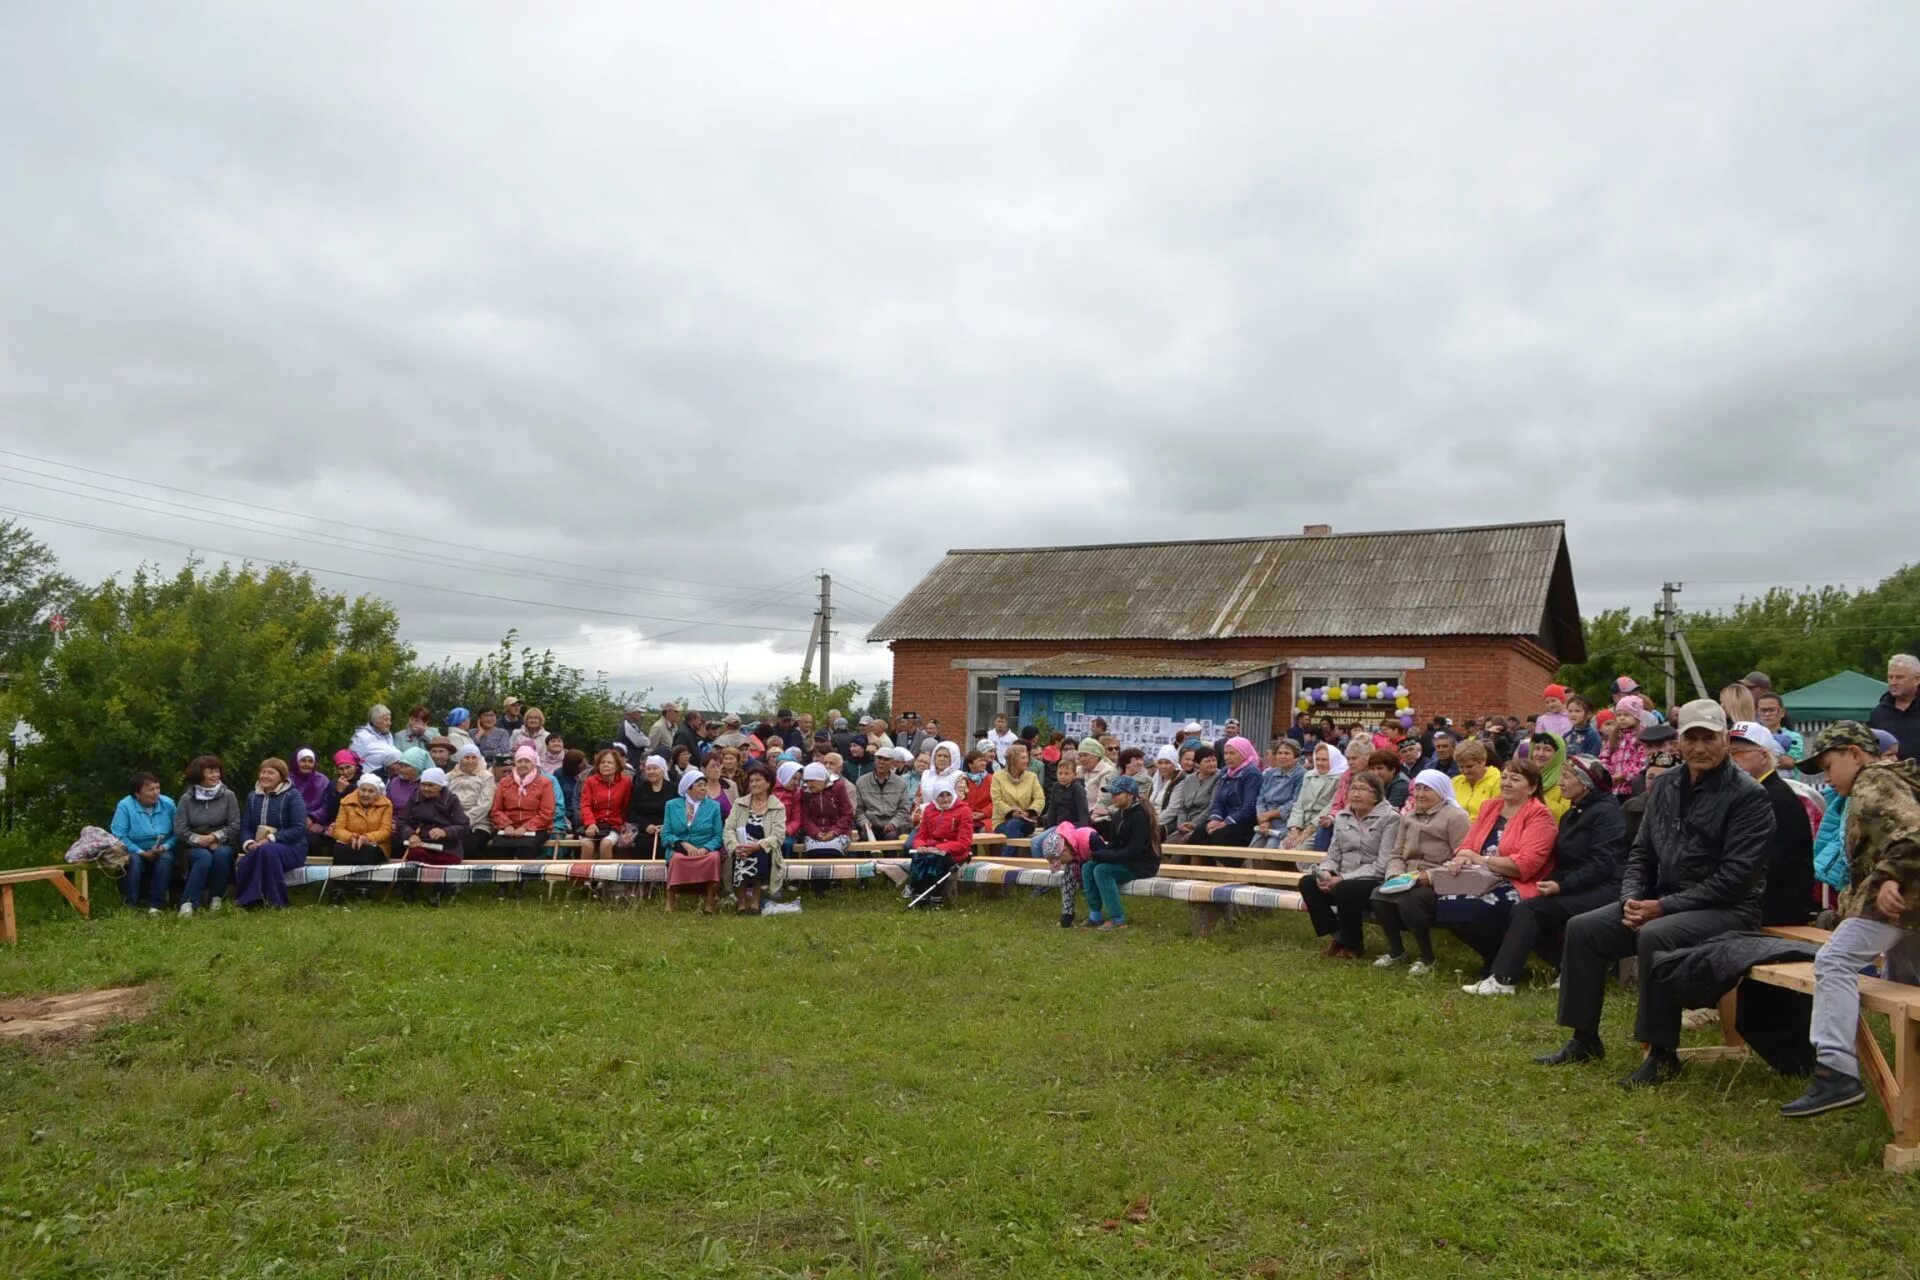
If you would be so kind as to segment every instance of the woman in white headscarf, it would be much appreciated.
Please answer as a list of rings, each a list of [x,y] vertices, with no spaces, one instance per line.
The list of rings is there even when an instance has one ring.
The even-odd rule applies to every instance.
[[[1321,742],[1313,748],[1312,769],[1303,780],[1288,821],[1288,831],[1282,847],[1289,849],[1309,848],[1322,828],[1329,827],[1337,796],[1339,780],[1347,771],[1348,763],[1344,754],[1336,747]]]
[[[1412,932],[1419,953],[1408,973],[1416,977],[1430,973],[1435,962],[1430,935],[1438,904],[1429,873],[1446,866],[1467,835],[1471,824],[1454,791],[1451,778],[1433,768],[1417,774],[1399,824],[1395,850],[1386,863],[1387,879],[1372,897],[1372,913],[1386,935],[1389,951],[1374,962],[1377,968],[1392,968],[1406,960],[1401,930]]]
[[[671,910],[674,890],[696,888],[704,891],[703,913],[712,914],[716,911],[721,872],[721,850],[725,841],[719,805],[707,796],[708,782],[704,774],[690,769],[681,777],[678,799],[668,804],[660,841],[668,856],[667,907]]]
[[[930,754],[930,767],[920,776],[919,787],[922,804],[932,803],[939,787],[943,785],[952,787],[956,795],[963,795],[964,759],[956,741],[939,741]]]

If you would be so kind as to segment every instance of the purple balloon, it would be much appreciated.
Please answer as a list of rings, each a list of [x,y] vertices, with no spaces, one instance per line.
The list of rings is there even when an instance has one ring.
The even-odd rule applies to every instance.
[[[1414,721],[1414,714],[1410,711],[1404,711],[1399,713],[1398,718],[1401,725],[1406,728],[1412,728]]]

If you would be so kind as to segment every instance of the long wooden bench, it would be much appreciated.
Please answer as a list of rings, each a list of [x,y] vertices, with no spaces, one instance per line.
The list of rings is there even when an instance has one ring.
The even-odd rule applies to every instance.
[[[1876,1093],[1893,1129],[1893,1140],[1884,1150],[1883,1165],[1889,1171],[1920,1171],[1920,987],[1862,975],[1858,979],[1862,1011],[1855,1044],[1863,1079]],[[1809,961],[1754,966],[1743,980],[1809,994],[1814,992],[1814,964]],[[1719,1056],[1745,1054],[1745,1047],[1735,1028],[1738,987],[1720,1002],[1723,1045],[1712,1052]],[[1808,926],[1772,926],[1768,934],[1819,944],[1831,937],[1828,931]],[[1889,1017],[1895,1052],[1890,1064],[1866,1019],[1868,1012]]]
[[[14,886],[25,883],[46,882],[52,885],[74,908],[83,918],[91,918],[89,866],[83,863],[12,869],[0,871],[0,938],[8,944],[18,945],[18,931],[14,898]]]

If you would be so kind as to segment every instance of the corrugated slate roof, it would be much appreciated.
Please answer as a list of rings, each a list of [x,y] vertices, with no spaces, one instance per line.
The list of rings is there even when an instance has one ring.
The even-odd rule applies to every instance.
[[[1561,522],[1543,522],[1421,531],[1295,535],[1250,539],[952,551],[868,633],[868,640],[1062,640],[1391,637],[1396,636],[1541,636],[1543,629],[1563,660],[1581,661],[1585,650]]]
[[[1218,661],[1137,657],[1107,654],[1070,652],[1022,662],[1006,674],[1013,675],[1056,677],[1060,678],[1189,679],[1231,680],[1284,665],[1281,659]]]

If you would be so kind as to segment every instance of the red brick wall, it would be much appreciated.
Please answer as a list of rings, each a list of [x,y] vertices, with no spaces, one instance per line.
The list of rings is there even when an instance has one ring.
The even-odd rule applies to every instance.
[[[893,707],[911,709],[957,733],[967,723],[967,672],[951,666],[955,658],[1038,658],[1069,650],[1142,656],[1248,660],[1325,655],[1425,657],[1425,670],[1409,672],[1406,682],[1422,722],[1435,713],[1459,719],[1493,713],[1526,715],[1541,711],[1540,691],[1550,680],[1557,665],[1542,647],[1526,639],[1464,638],[1402,639],[1361,638],[1341,640],[1120,641],[1072,646],[1056,642],[893,642]],[[1284,717],[1293,714],[1290,703],[1277,709]]]

